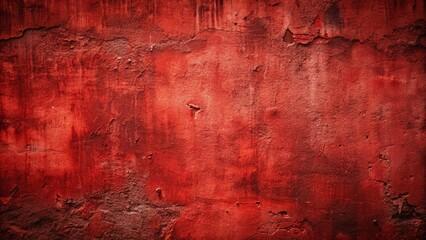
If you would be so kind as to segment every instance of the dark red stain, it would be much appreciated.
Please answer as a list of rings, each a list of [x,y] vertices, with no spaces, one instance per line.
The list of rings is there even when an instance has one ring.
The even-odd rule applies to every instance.
[[[425,234],[425,47],[425,4],[421,1],[255,1],[186,0],[182,1],[69,1],[63,2],[2,0],[0,8],[0,239],[386,239],[423,239]]]

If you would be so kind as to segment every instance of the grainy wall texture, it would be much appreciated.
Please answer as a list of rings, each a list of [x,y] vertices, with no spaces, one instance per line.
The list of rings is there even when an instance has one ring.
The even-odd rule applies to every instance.
[[[421,239],[425,237],[426,81],[425,0],[122,0],[0,0],[0,239],[314,239]]]

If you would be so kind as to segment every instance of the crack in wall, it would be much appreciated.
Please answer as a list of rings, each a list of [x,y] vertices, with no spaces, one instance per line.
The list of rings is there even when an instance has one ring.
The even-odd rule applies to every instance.
[[[57,24],[59,25],[47,26],[49,27],[43,26],[31,28],[26,28],[23,30],[21,30],[21,32],[19,35],[7,38],[0,39],[0,42],[6,42],[22,38],[26,35],[26,33],[34,31],[48,31],[54,29],[56,29],[62,27],[62,24]]]

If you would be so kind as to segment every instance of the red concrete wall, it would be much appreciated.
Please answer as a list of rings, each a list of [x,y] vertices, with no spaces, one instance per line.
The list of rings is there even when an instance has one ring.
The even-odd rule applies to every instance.
[[[0,239],[371,239],[421,239],[425,236],[426,82],[425,0],[147,0],[143,1],[83,0],[0,0]]]

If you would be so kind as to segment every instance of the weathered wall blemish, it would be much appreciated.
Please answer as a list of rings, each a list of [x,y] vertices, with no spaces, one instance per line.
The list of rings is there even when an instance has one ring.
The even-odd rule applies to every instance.
[[[249,0],[241,1],[204,0],[162,1],[68,1],[64,3],[0,0],[0,239],[365,239],[423,239],[425,235],[425,156],[426,140],[425,75],[426,37],[425,2],[416,0],[368,1]]]
[[[341,15],[341,10],[338,5],[337,3],[334,3],[326,9],[324,17],[325,23],[327,25],[335,27],[343,27],[344,23],[344,21]]]

